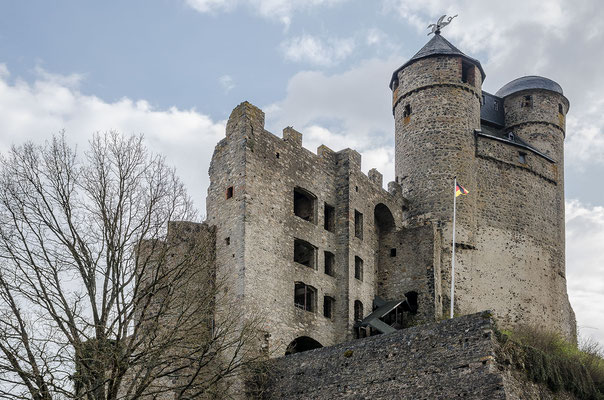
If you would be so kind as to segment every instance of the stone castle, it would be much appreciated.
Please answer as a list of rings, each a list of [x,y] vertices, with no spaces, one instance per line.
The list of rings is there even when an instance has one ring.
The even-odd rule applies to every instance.
[[[315,154],[302,147],[302,134],[290,127],[284,129],[282,139],[264,129],[264,112],[246,101],[234,109],[227,123],[226,137],[217,144],[211,161],[206,224],[215,227],[215,271],[227,277],[229,289],[243,309],[255,310],[263,314],[264,350],[276,356],[337,344],[354,338],[386,333],[420,323],[438,320],[448,315],[450,297],[454,177],[470,192],[457,200],[455,313],[466,314],[490,308],[501,325],[531,324],[554,330],[572,339],[576,333],[575,318],[566,293],[564,210],[564,155],[565,117],[570,105],[559,85],[550,79],[534,76],[522,77],[507,84],[494,95],[481,90],[486,75],[479,61],[462,53],[437,31],[429,43],[393,73],[390,83],[395,129],[395,180],[384,190],[381,173],[374,169],[362,174],[360,153],[348,148],[337,152],[321,145]]]

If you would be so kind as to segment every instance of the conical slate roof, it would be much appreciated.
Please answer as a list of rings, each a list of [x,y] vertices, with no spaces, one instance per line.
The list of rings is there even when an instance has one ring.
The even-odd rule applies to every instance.
[[[442,55],[455,55],[460,56],[476,65],[479,69],[481,73],[483,82],[486,76],[479,61],[466,55],[458,49],[441,35],[436,33],[430,41],[425,45],[409,60],[395,71],[390,82],[390,87],[392,90],[392,83],[397,77],[398,72],[400,71],[417,60],[433,56]]]

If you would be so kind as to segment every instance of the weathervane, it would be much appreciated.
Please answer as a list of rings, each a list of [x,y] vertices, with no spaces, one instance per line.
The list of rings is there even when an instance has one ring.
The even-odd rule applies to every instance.
[[[449,17],[448,17],[447,21],[443,21],[446,16],[446,14],[441,16],[438,20],[436,24],[431,24],[426,28],[432,28],[431,32],[427,34],[429,35],[428,36],[433,33],[437,35],[440,34],[441,29],[450,23],[454,18],[458,16],[457,13],[455,16]]]

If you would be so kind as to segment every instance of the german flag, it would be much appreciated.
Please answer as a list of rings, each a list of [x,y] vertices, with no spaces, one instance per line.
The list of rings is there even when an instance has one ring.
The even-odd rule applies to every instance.
[[[461,195],[466,195],[470,192],[469,191],[462,187],[460,184],[456,184],[456,189],[455,196],[457,197]]]

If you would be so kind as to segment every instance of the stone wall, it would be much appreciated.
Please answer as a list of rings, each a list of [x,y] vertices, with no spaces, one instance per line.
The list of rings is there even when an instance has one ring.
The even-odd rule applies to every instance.
[[[268,373],[265,377],[264,394],[267,399],[436,399],[448,399],[461,397],[469,399],[517,399],[534,400],[575,399],[571,395],[564,393],[553,393],[544,387],[525,381],[522,376],[514,373],[505,366],[497,363],[496,354],[498,344],[494,332],[494,324],[489,312],[483,312],[450,320],[340,344],[335,346],[292,355],[272,360],[267,368]]]

